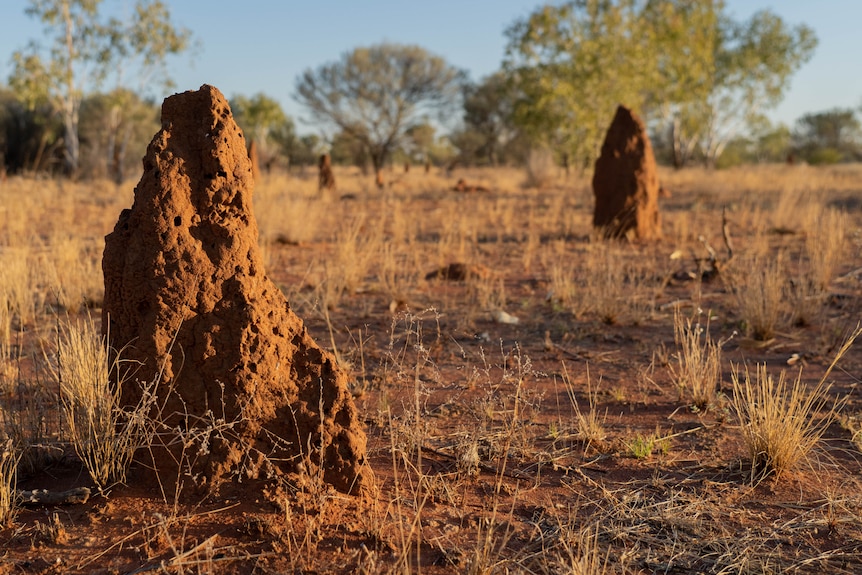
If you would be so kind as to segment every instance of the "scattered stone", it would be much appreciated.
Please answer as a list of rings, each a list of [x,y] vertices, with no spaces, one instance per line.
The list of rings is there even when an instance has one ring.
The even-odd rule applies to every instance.
[[[133,380],[123,382],[122,405],[137,406],[142,396],[140,382],[156,381],[157,408],[152,413],[168,430],[200,437],[200,443],[185,449],[164,442],[139,451],[136,461],[162,474],[181,472],[212,493],[227,480],[264,479],[283,473],[315,475],[320,468],[323,479],[341,491],[355,493],[367,487],[371,471],[365,464],[366,439],[344,374],[331,354],[317,346],[278,288],[264,273],[252,203],[253,180],[246,145],[223,94],[209,85],[165,99],[162,109],[162,127],[149,145],[131,209],[123,210],[113,232],[106,237],[103,265],[105,288],[102,327],[115,349],[123,349],[122,357],[134,363]]]
[[[491,311],[491,317],[494,322],[504,324],[516,325],[520,323],[519,318],[508,313],[503,310],[497,309]]]
[[[659,187],[657,169],[652,147],[642,120],[628,108],[619,106],[603,143],[600,156],[596,163],[592,184],[596,202],[593,222],[595,226],[602,229],[606,237],[623,238],[632,234],[641,241],[655,239],[661,236],[658,206]]]
[[[471,265],[460,262],[454,262],[427,274],[425,277],[426,280],[440,279],[450,281],[465,281],[468,279],[487,279],[490,275],[490,271],[482,265]]]

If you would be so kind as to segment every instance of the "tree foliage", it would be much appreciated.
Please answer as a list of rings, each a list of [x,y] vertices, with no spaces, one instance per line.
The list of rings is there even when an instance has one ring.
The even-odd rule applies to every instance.
[[[466,84],[464,90],[464,122],[466,130],[478,135],[476,148],[473,153],[477,156],[484,158],[489,165],[496,165],[501,159],[503,148],[516,137],[517,133],[513,123],[514,108],[509,83],[505,76],[498,72],[487,77],[477,84]]]
[[[247,141],[256,141],[262,164],[266,167],[271,166],[279,155],[289,159],[292,155],[297,144],[294,122],[286,115],[278,101],[262,93],[258,93],[250,97],[239,95],[230,99],[230,105],[237,123],[243,131]]]
[[[793,137],[795,150],[807,162],[817,164],[856,160],[862,158],[862,125],[854,109],[836,108],[826,111],[806,114],[797,120],[795,133]]]
[[[590,163],[598,154],[602,137],[619,102],[642,109],[646,96],[646,76],[640,72],[648,64],[648,52],[644,46],[645,36],[640,32],[643,26],[635,0],[576,0],[562,5],[541,7],[524,19],[518,21],[507,30],[508,42],[504,67],[511,79],[514,99],[513,119],[532,139]]]
[[[79,125],[80,106],[85,94],[98,89],[112,76],[118,88],[124,85],[122,73],[131,69],[140,79],[149,80],[157,77],[168,84],[165,66],[166,56],[179,53],[187,48],[190,36],[188,30],[179,30],[171,23],[168,8],[159,0],[137,0],[130,18],[124,21],[117,18],[105,18],[100,12],[101,0],[30,0],[26,13],[40,21],[44,27],[43,42],[33,40],[27,47],[13,53],[13,70],[9,84],[32,109],[45,102],[63,119],[64,129],[65,162],[69,172],[77,173],[80,156]]]
[[[130,166],[138,167],[138,163],[145,153],[147,145],[159,126],[159,109],[154,102],[142,99],[137,93],[127,89],[119,88],[107,93],[95,93],[84,98],[81,105],[79,132],[81,143],[81,153],[80,170],[84,176],[106,176],[119,185],[127,178]]]
[[[762,122],[766,111],[775,106],[783,99],[793,73],[813,55],[817,40],[813,30],[803,24],[791,28],[777,15],[766,9],[754,14],[747,22],[735,22],[726,17],[719,18],[719,43],[716,50],[716,69],[710,91],[704,106],[705,118],[701,128],[701,149],[708,164],[712,165],[722,153],[726,143],[750,126]]]
[[[813,31],[804,25],[791,27],[771,11],[758,11],[748,21],[736,22],[726,14],[722,0],[574,0],[559,6],[543,6],[510,27],[504,68],[510,75],[516,99],[514,117],[518,125],[535,139],[590,163],[596,158],[605,131],[619,102],[642,112],[653,123],[665,123],[673,145],[675,164],[681,165],[697,153],[708,163],[714,163],[730,140],[782,99],[792,75],[811,56],[817,43]]]
[[[0,165],[0,173],[8,169],[13,173],[44,171],[49,168],[56,159],[62,160],[62,125],[48,107],[47,103],[29,107],[11,90],[0,87]]]
[[[348,135],[360,142],[370,159],[381,183],[380,171],[391,154],[398,146],[407,128],[417,123],[420,117],[434,109],[449,108],[457,101],[460,72],[438,57],[417,46],[390,44],[380,44],[369,47],[358,48],[342,56],[340,60],[303,72],[296,82],[296,99],[307,108],[314,119]]]

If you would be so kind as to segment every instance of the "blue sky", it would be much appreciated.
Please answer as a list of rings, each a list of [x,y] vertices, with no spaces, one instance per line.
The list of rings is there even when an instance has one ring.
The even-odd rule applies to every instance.
[[[194,89],[205,83],[213,84],[227,95],[265,93],[281,102],[286,112],[299,121],[304,112],[292,98],[296,76],[304,70],[335,59],[355,47],[384,41],[419,44],[478,79],[498,69],[504,54],[506,28],[519,17],[523,17],[541,3],[531,0],[312,0],[245,0],[241,2],[221,0],[166,0],[175,23],[191,29],[200,46],[193,58],[184,56],[172,61],[169,68],[179,90]],[[862,103],[862,33],[858,30],[862,17],[862,0],[727,0],[727,10],[737,19],[745,19],[758,9],[770,8],[791,24],[805,23],[814,29],[820,41],[814,57],[795,76],[783,103],[770,113],[771,119],[791,124],[802,114],[837,107],[859,107]],[[6,83],[12,52],[41,34],[41,25],[24,14],[26,0],[5,0],[0,15],[0,82]],[[129,0],[104,0],[104,9],[121,12],[134,4]]]

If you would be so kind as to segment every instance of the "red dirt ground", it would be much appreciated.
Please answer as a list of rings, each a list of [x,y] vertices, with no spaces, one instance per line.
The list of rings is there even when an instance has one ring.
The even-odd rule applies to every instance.
[[[315,302],[316,285],[305,285],[303,271],[332,246],[321,242],[270,245],[270,276],[289,294],[317,343],[335,348],[351,369],[354,397],[367,427],[370,465],[376,478],[377,494],[365,499],[339,494],[314,478],[298,477],[291,484],[236,483],[234,491],[216,501],[174,497],[136,487],[134,468],[129,483],[79,505],[24,508],[11,526],[0,531],[0,573],[288,573],[468,572],[551,573],[572,571],[582,526],[591,526],[612,572],[643,573],[862,573],[862,497],[859,489],[860,455],[847,424],[862,408],[856,389],[862,375],[862,342],[854,346],[831,375],[833,395],[846,398],[845,421],[829,424],[824,441],[807,463],[781,477],[752,482],[738,423],[727,403],[705,411],[692,410],[674,383],[669,365],[674,359],[673,308],[691,313],[697,305],[714,316],[709,332],[723,344],[722,393],[731,396],[731,366],[766,361],[774,370],[804,366],[804,381],[817,382],[829,364],[842,337],[862,316],[862,283],[859,276],[858,235],[815,325],[788,327],[766,343],[745,338],[733,297],[722,273],[709,284],[690,280],[683,273],[698,269],[690,257],[669,261],[674,241],[622,246],[630,258],[655,261],[661,287],[644,317],[621,315],[611,324],[588,312],[577,317],[548,295],[551,285],[548,269],[525,270],[519,259],[525,239],[488,235],[477,240],[477,262],[498,274],[515,324],[498,323],[474,302],[479,278],[463,281],[423,280],[399,302],[378,289],[347,294],[327,313]],[[72,451],[22,479],[18,487],[60,489],[93,484]],[[577,435],[563,366],[582,412],[589,408],[589,389],[597,390],[597,410],[605,415],[606,438],[587,446]],[[541,239],[541,245],[557,242],[573,266],[583,266],[583,251],[592,241],[587,228],[579,234]],[[442,191],[408,199],[413,214],[429,213],[458,193]],[[677,214],[690,209],[694,191],[677,188],[662,209]],[[644,458],[633,456],[631,443],[654,434],[666,439]],[[799,250],[800,235],[772,234],[769,249]],[[720,208],[702,216],[707,224],[714,247],[720,246]],[[460,198],[469,211],[502,191]],[[736,230],[736,250],[754,241],[750,232]],[[378,209],[361,199],[341,210]]]

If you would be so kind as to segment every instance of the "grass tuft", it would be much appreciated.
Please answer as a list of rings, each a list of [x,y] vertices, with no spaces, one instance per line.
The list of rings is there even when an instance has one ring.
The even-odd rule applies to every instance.
[[[768,372],[765,364],[758,365],[753,376],[746,367],[741,377],[737,370],[733,374],[733,408],[740,422],[751,465],[752,481],[771,475],[779,477],[806,459],[820,440],[829,424],[835,419],[844,401],[836,399],[831,407],[827,409],[829,385],[826,381],[833,368],[862,332],[862,328],[858,328],[846,339],[820,381],[810,390],[802,381],[801,369],[793,383],[789,384],[783,370],[776,379]]]
[[[773,338],[787,318],[784,305],[787,298],[786,279],[783,258],[780,256],[767,262],[757,258],[750,260],[733,275],[732,281],[738,304],[739,312],[748,334],[756,340],[765,341]]]
[[[576,435],[585,445],[585,451],[591,447],[603,441],[607,435],[605,424],[607,417],[607,410],[602,414],[597,409],[598,391],[592,389],[589,373],[589,366],[587,366],[587,392],[589,407],[588,411],[582,411],[575,396],[574,389],[565,364],[563,362],[563,378],[570,401],[575,414]]]
[[[16,453],[12,439],[7,439],[0,449],[0,527],[9,525],[14,519],[17,513],[18,507],[18,500],[16,492],[17,474],[17,466],[20,455]]]
[[[675,341],[679,350],[676,355],[677,365],[671,364],[670,368],[680,392],[690,395],[693,406],[699,410],[705,410],[717,404],[719,387],[721,378],[721,345],[712,340],[709,334],[709,323],[704,327],[698,322],[692,325],[692,319],[684,318],[677,308],[674,314],[674,327]]]
[[[141,403],[135,408],[126,411],[120,404],[121,389],[127,382],[128,371],[124,369],[121,353],[111,354],[116,359],[110,360],[107,340],[98,333],[92,318],[63,325],[60,330],[58,345],[58,379],[64,416],[73,445],[93,480],[103,491],[118,483],[124,483],[129,466],[136,450],[147,443],[145,433],[148,423],[148,415],[153,396],[145,390]],[[113,374],[116,383],[112,383]]]

